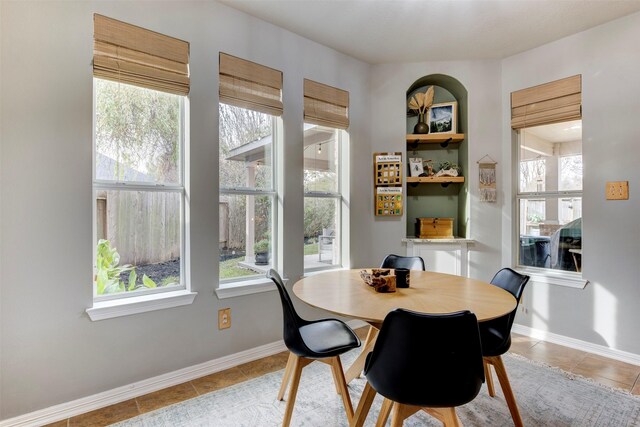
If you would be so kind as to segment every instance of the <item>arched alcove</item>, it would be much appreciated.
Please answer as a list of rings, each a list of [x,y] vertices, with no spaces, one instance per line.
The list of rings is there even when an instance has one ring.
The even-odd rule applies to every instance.
[[[429,86],[434,86],[434,104],[457,101],[457,133],[464,134],[464,139],[460,142],[450,143],[444,147],[437,143],[432,144],[412,143],[408,135],[407,140],[407,163],[411,157],[419,157],[425,160],[431,160],[436,170],[440,162],[447,161],[458,164],[462,170],[462,174],[465,178],[463,183],[440,184],[432,183],[407,184],[407,205],[406,210],[407,228],[407,236],[415,235],[415,219],[419,217],[454,218],[453,236],[468,238],[467,226],[469,214],[468,182],[466,178],[469,172],[468,149],[469,139],[467,134],[468,124],[468,93],[463,84],[453,77],[442,74],[432,74],[417,79],[407,90],[406,96],[408,101],[415,93],[426,91]],[[412,134],[418,119],[418,115],[407,108],[407,135]]]

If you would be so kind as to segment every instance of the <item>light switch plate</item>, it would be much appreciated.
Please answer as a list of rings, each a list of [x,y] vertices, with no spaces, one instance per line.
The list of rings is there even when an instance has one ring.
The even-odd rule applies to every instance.
[[[615,182],[606,182],[606,200],[628,200],[629,196],[629,192],[628,181],[619,181]]]

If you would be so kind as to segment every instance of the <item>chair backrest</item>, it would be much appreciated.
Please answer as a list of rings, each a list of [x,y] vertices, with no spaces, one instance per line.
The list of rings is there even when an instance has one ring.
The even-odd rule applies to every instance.
[[[267,272],[266,277],[274,282],[278,290],[282,304],[284,329],[283,330],[283,336],[285,344],[290,350],[296,354],[308,351],[300,333],[300,327],[304,326],[307,322],[298,316],[291,299],[287,291],[282,279],[276,270],[271,269]]]
[[[386,256],[381,265],[381,268],[406,268],[412,270],[419,270],[424,271],[426,270],[424,261],[421,257],[417,256],[408,257],[404,256],[400,256],[393,254],[391,254]]]
[[[530,278],[529,276],[520,274],[509,268],[504,268],[498,271],[490,283],[503,289],[511,293],[519,304],[523,292],[526,285]],[[506,343],[510,336],[511,329],[517,312],[517,304],[513,311],[499,318],[486,322],[483,326],[497,330],[503,336]]]
[[[516,299],[519,304],[519,302],[525,287],[530,278],[529,276],[520,274],[509,268],[500,269],[493,278],[490,283],[510,292]]]
[[[377,392],[390,399],[400,403],[421,406],[446,407],[462,405],[474,399],[478,393],[484,380],[481,344],[476,315],[468,311],[434,315],[419,313],[401,309],[397,309],[390,312],[385,318],[372,353],[369,354],[365,368],[365,374],[369,383]]]

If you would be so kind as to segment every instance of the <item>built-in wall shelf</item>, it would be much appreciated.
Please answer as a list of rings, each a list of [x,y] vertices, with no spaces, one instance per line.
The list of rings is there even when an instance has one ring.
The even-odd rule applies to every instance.
[[[415,184],[438,183],[443,184],[456,183],[464,183],[465,178],[461,176],[455,177],[449,177],[445,176],[437,177],[433,176],[431,177],[407,177],[406,182],[410,184]]]
[[[406,134],[406,140],[408,144],[415,148],[420,144],[439,144],[445,148],[449,143],[455,143],[462,142],[465,138],[465,134],[461,133],[444,134],[440,133],[440,134]]]

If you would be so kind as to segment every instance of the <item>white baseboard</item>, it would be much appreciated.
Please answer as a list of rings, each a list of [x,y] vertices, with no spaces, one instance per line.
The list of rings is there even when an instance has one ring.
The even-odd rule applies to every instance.
[[[283,340],[275,342],[178,370],[97,394],[32,412],[12,418],[0,421],[0,427],[36,427],[62,420],[98,409],[121,402],[217,372],[245,363],[275,354],[286,350]]]
[[[606,357],[628,363],[640,366],[640,355],[580,340],[538,329],[528,327],[522,325],[514,324],[512,328],[512,332],[523,335],[572,348]]]
[[[36,427],[62,420],[134,398],[221,371],[287,350],[283,341],[279,341],[264,345],[168,373],[97,394],[32,412],[12,418],[0,421],[0,427]],[[346,323],[353,329],[368,325],[367,323],[357,320],[352,320]]]

